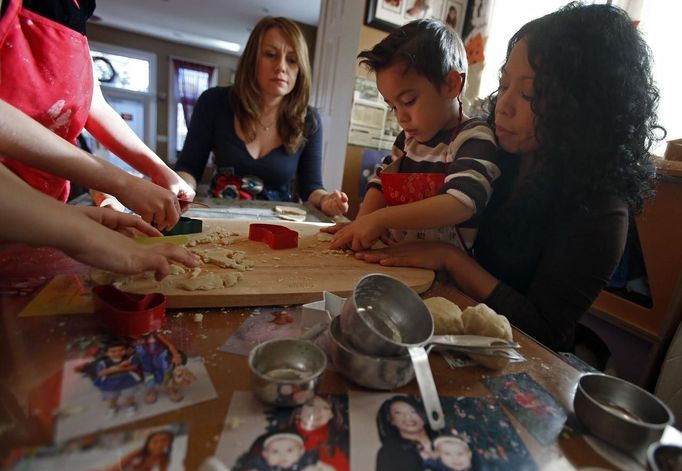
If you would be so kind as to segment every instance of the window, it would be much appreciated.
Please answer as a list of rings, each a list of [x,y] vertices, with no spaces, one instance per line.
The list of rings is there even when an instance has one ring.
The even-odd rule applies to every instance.
[[[485,48],[485,66],[482,72],[481,83],[479,94],[482,97],[486,97],[498,88],[499,70],[505,60],[508,41],[524,24],[536,18],[543,16],[556,10],[567,3],[567,0],[518,0],[516,1],[494,1],[489,28],[489,34]]]
[[[680,118],[680,108],[682,104],[682,89],[679,85],[682,73],[680,66],[679,43],[677,36],[680,27],[679,22],[682,17],[682,2],[663,2],[648,0],[641,3],[641,14],[638,18],[634,12],[632,17],[640,19],[639,27],[653,52],[654,60],[654,78],[660,91],[660,100],[658,114],[659,122],[667,130],[667,140],[682,138],[682,118]],[[655,154],[662,156],[665,151],[666,142],[661,142],[651,151]]]
[[[150,90],[150,61],[143,59],[105,52],[92,48],[91,54],[95,69],[95,73],[101,84],[105,86],[131,91],[148,93]]]
[[[173,58],[171,62],[171,95],[173,99],[169,104],[169,129],[170,133],[169,146],[169,163],[177,162],[177,157],[181,151],[185,140],[193,109],[199,96],[207,89],[217,83],[217,68],[212,65],[204,65]]]
[[[640,20],[639,27],[653,52],[654,60],[654,78],[660,90],[661,97],[658,116],[660,124],[667,130],[667,139],[682,138],[682,121],[679,117],[679,108],[682,103],[682,87],[678,86],[680,75],[678,43],[674,38],[679,26],[679,20],[682,16],[682,2],[663,2],[651,0],[612,0],[611,3],[625,9],[634,20]],[[568,3],[566,0],[545,0],[541,2],[533,0],[518,0],[513,2],[505,1],[494,1],[488,37],[485,50],[486,59],[481,79],[480,97],[486,97],[496,89],[498,84],[498,72],[505,59],[507,42],[522,25],[531,20],[549,13]],[[651,150],[656,155],[663,155],[667,143],[661,142]],[[607,3],[605,0],[593,3]]]
[[[90,51],[93,63],[95,77],[98,81],[104,97],[111,107],[116,110],[126,123],[147,146],[156,152],[156,55],[144,51],[90,41]],[[113,154],[88,134],[84,134],[93,153],[133,174],[139,174],[125,162]]]

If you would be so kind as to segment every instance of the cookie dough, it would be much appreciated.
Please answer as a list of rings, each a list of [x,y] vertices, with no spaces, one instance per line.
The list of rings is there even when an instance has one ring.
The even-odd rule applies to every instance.
[[[462,316],[465,332],[472,335],[479,335],[499,338],[510,341],[513,340],[511,325],[506,317],[498,314],[491,308],[484,304],[479,304],[475,306],[467,308],[463,311]],[[480,364],[488,368],[497,370],[505,367],[509,363],[509,359],[503,357],[468,354],[470,358]]]
[[[246,253],[242,251],[229,249],[220,247],[204,248],[193,248],[188,249],[192,252],[199,256],[204,263],[211,264],[224,268],[232,268],[240,271],[244,271],[253,269],[253,262],[246,259]]]
[[[441,335],[464,334],[464,324],[462,318],[462,311],[456,304],[445,298],[441,297],[434,297],[423,300],[431,314],[434,322],[434,334]]]
[[[184,280],[178,283],[178,288],[183,289],[188,291],[220,289],[221,288],[234,286],[241,278],[241,273],[235,272],[229,273],[206,273],[190,279]]]
[[[333,234],[328,233],[324,232],[318,232],[316,236],[317,240],[321,242],[329,242],[333,239]]]

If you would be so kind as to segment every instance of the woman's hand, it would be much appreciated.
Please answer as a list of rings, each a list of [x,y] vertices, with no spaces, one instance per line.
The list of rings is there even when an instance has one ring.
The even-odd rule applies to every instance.
[[[322,227],[320,228],[320,232],[328,233],[330,234],[334,234],[344,227],[348,226],[352,222],[339,222],[332,226]]]
[[[386,266],[404,266],[429,269],[436,271],[447,269],[450,260],[459,255],[464,254],[461,250],[451,244],[438,242],[407,242],[393,245],[383,249],[359,252],[355,254],[356,258],[372,263],[376,263]]]
[[[328,216],[337,216],[346,214],[349,208],[348,199],[347,195],[343,192],[337,190],[331,193],[327,193],[320,198],[320,208],[322,212]]]

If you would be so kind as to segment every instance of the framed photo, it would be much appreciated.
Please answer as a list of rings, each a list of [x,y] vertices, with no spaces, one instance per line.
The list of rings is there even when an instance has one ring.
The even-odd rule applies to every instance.
[[[365,23],[370,26],[387,31],[390,31],[401,26],[407,21],[404,16],[405,9],[405,5],[408,1],[412,2],[415,0],[368,0],[367,5],[367,13]]]
[[[446,0],[445,3],[442,14],[442,21],[460,35],[460,37],[462,36],[466,11],[466,0]]]
[[[442,21],[444,17],[444,8],[447,0],[368,0],[367,5],[367,14],[365,23],[370,26],[378,28],[389,32],[394,29],[401,26],[406,23],[421,18],[434,18]],[[461,0],[459,8],[462,10],[462,25],[465,10],[466,0]]]

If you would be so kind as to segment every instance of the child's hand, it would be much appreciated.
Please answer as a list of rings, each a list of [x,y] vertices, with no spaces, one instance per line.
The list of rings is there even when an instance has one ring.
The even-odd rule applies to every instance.
[[[158,185],[169,190],[176,195],[181,202],[181,212],[185,212],[190,205],[185,202],[193,201],[196,195],[195,190],[175,172],[169,168],[164,166],[159,174],[152,176],[152,181]]]
[[[70,239],[70,244],[61,247],[66,253],[84,263],[103,269],[122,274],[135,274],[150,270],[154,271],[157,280],[161,280],[170,273],[170,262],[175,261],[189,267],[196,267],[200,263],[195,256],[185,248],[170,244],[163,244],[141,245],[117,232],[104,227],[94,225],[87,237]],[[104,225],[119,228],[121,224],[128,224],[141,229],[153,234],[145,223],[140,224],[139,219],[129,215],[124,215],[107,209],[87,208],[80,208],[87,216]]]
[[[343,192],[337,190],[322,197],[320,205],[321,211],[328,216],[334,216],[346,214],[349,208],[348,199],[347,195]]]
[[[330,249],[342,249],[348,247],[355,251],[363,250],[370,248],[375,241],[381,237],[386,228],[383,227],[376,216],[377,212],[358,217],[355,221],[336,231],[330,245]]]
[[[113,230],[127,234],[129,229],[134,229],[145,235],[153,237],[163,236],[160,232],[139,217],[105,208],[93,207],[77,207],[89,217],[95,221]]]
[[[137,213],[147,222],[154,222],[156,226],[159,230],[170,229],[176,224],[180,216],[180,205],[177,196],[172,192],[156,184],[144,179],[131,176],[124,192],[113,195],[126,206]]]

